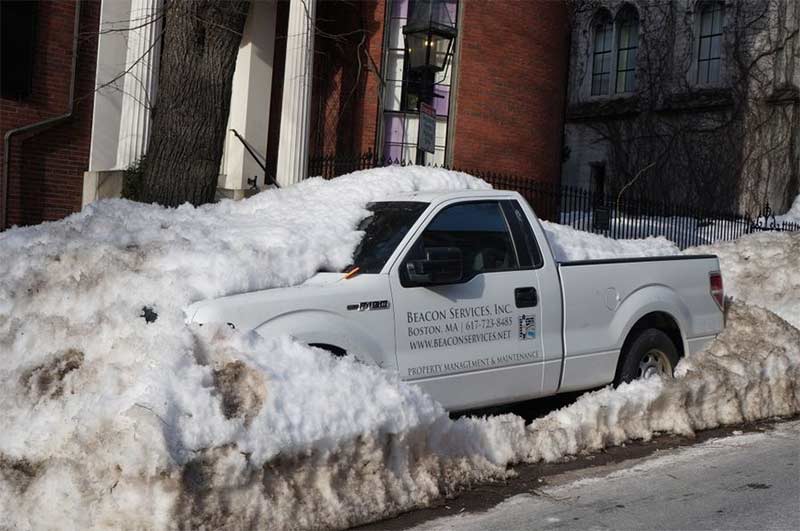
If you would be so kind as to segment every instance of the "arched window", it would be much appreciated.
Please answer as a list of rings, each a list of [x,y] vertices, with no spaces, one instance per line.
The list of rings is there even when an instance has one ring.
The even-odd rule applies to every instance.
[[[615,92],[620,93],[634,92],[636,85],[636,70],[639,30],[639,19],[635,8],[627,6],[618,14],[616,23],[617,33],[617,51]]]
[[[720,78],[722,33],[723,6],[716,2],[705,2],[700,6],[699,39],[699,48],[697,68],[697,84],[706,84],[718,82]]]
[[[591,84],[591,95],[601,95],[609,93],[612,64],[613,27],[610,15],[607,12],[603,11],[595,17],[594,28],[593,54]]]

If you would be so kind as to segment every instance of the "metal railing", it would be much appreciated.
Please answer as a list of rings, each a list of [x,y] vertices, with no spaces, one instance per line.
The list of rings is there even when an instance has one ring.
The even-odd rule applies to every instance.
[[[754,215],[744,215],[711,209],[686,207],[680,204],[631,195],[619,197],[584,189],[539,181],[532,177],[457,168],[453,168],[483,179],[495,188],[517,191],[529,202],[541,219],[568,225],[574,228],[616,239],[643,238],[654,236],[662,236],[676,243],[681,249],[721,241],[736,239],[746,234],[762,231],[800,231],[800,223],[780,222],[768,205]],[[309,165],[310,175],[329,179],[354,171],[393,165],[411,165],[408,161],[376,157],[372,152],[351,157],[329,156],[311,158]]]

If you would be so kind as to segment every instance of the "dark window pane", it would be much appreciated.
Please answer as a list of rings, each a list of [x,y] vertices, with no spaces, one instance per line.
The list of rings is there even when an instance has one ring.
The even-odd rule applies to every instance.
[[[0,91],[3,97],[16,98],[24,98],[31,93],[32,87],[34,51],[36,42],[35,34],[37,9],[38,1],[28,1],[16,0],[0,2]]]
[[[628,51],[623,49],[624,50],[619,50],[618,55],[618,71],[627,70],[628,68]]]
[[[710,45],[709,58],[719,58],[721,55],[720,51],[721,51],[721,35],[717,35],[710,38]]]
[[[708,82],[715,82],[719,81],[720,75],[720,59],[713,59],[708,62],[709,65]]]
[[[463,270],[466,277],[485,272],[513,270],[518,268],[516,255],[506,221],[497,202],[483,202],[456,205],[448,207],[438,214],[426,229],[420,239],[409,254],[410,258],[425,256],[425,249],[433,247],[456,247],[461,251],[463,260]]]
[[[543,263],[542,257],[534,235],[529,222],[526,217],[519,203],[513,199],[509,201],[503,201],[503,210],[510,225],[516,248],[519,262],[521,268],[540,267]]]
[[[705,60],[699,63],[698,68],[698,78],[699,82],[704,83],[709,83],[709,61]]]
[[[705,60],[709,58],[710,50],[710,38],[705,37],[700,39],[699,60]]]
[[[602,55],[598,54],[594,54],[593,69],[593,73],[596,74],[601,72],[602,64]]]
[[[592,78],[591,95],[600,95],[601,93],[601,87],[600,80],[599,76],[593,76]]]
[[[635,89],[635,79],[636,81],[635,71],[632,70],[628,72],[626,77],[625,92],[633,92]]]
[[[625,87],[626,71],[617,71],[616,82],[615,88],[616,92],[625,92]]]
[[[619,28],[619,42],[618,44],[620,48],[628,47],[630,39],[630,28],[628,24],[622,24]]]
[[[722,12],[721,7],[718,3],[713,9],[712,14],[712,33],[721,33],[722,29]]]
[[[602,73],[609,73],[611,69],[611,53],[607,53],[603,55],[602,60]]]
[[[364,231],[364,235],[354,253],[353,265],[359,267],[362,273],[379,273],[397,246],[420,215],[427,208],[428,204],[420,202],[386,202],[372,204],[367,207],[372,213],[360,223],[358,229]]]
[[[709,9],[705,8],[701,14],[701,35],[709,35],[712,31],[712,16]]]

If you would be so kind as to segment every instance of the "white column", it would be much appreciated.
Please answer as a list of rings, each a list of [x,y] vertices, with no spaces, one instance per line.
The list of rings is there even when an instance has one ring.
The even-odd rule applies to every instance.
[[[251,4],[238,53],[234,75],[230,109],[220,177],[218,186],[227,190],[237,191],[249,188],[247,180],[255,177],[259,186],[264,185],[264,171],[231,130],[236,129],[264,163],[267,145],[276,24],[277,2],[273,0],[254,0]]]
[[[316,0],[290,0],[287,36],[286,59],[283,88],[279,146],[278,150],[277,173],[278,182],[283,186],[295,183],[307,177],[309,149],[309,135],[314,46],[314,24],[316,5]]]
[[[161,31],[162,0],[131,0],[128,39],[125,66],[126,73],[124,79],[120,125],[115,169],[124,169],[141,157],[146,148],[149,134],[151,115],[150,110],[153,106],[156,92],[160,46],[158,41]]]

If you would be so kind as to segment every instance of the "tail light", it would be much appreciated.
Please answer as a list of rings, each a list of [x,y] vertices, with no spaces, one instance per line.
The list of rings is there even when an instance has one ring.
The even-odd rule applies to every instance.
[[[720,272],[712,272],[709,277],[710,287],[710,294],[722,311],[724,307],[724,289],[722,276]]]

